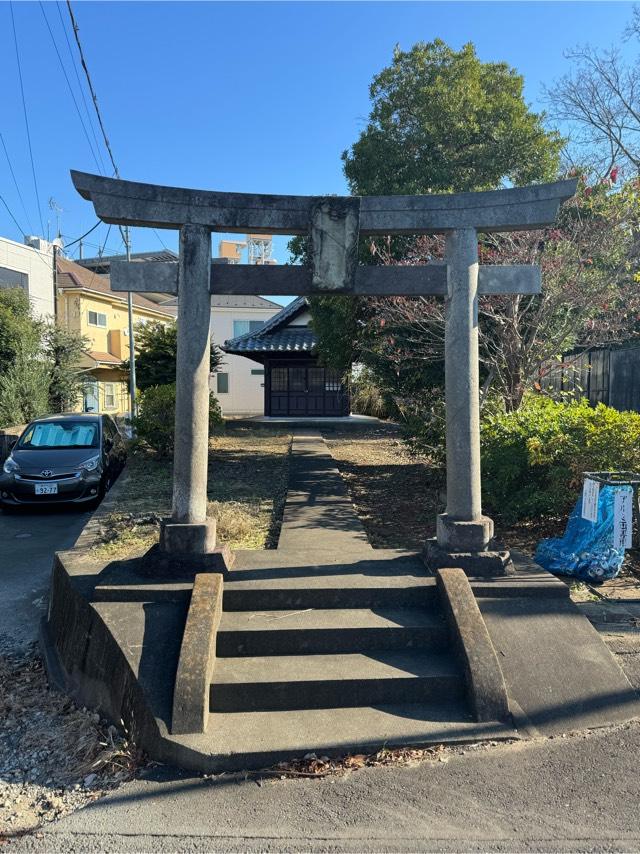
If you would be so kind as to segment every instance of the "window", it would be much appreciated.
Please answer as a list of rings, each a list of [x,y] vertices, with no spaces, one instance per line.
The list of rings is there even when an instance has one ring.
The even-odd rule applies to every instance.
[[[272,392],[286,392],[288,387],[287,381],[288,377],[287,368],[281,367],[277,367],[271,369],[271,388]]]
[[[103,328],[106,328],[107,324],[107,315],[99,312],[88,310],[88,321],[89,325],[96,326]]]
[[[113,383],[104,383],[104,391],[105,409],[112,409],[116,408],[115,394],[114,385]]]
[[[216,373],[217,383],[217,394],[225,393],[229,392],[229,373]]]
[[[0,288],[21,288],[26,292],[28,292],[28,274],[16,271],[0,266]]]
[[[341,387],[341,382],[339,373],[337,371],[326,369],[325,376],[325,391],[340,391]]]
[[[251,371],[251,375],[254,376],[264,376],[264,369],[252,369]]]
[[[98,423],[91,421],[74,421],[66,420],[60,421],[52,421],[36,422],[23,434],[18,444],[18,449],[43,450],[55,448],[98,448]]]
[[[256,332],[264,325],[264,321],[258,320],[233,320],[233,338],[249,333]]]

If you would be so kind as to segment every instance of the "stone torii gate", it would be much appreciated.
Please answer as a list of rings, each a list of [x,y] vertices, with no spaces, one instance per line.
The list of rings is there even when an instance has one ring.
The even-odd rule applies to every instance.
[[[509,554],[488,551],[493,534],[493,521],[481,513],[478,330],[478,294],[537,294],[541,290],[540,269],[532,266],[478,266],[477,233],[534,229],[553,224],[561,202],[575,194],[576,180],[503,190],[443,195],[332,197],[242,194],[174,188],[126,181],[72,171],[73,184],[84,199],[92,200],[97,216],[106,223],[180,230],[179,262],[112,262],[111,285],[114,290],[178,294],[177,388],[172,517],[162,527],[160,551],[176,566],[191,562],[194,567],[217,554],[215,521],[206,519],[207,495],[210,317],[210,294],[270,294],[281,295],[336,294],[372,296],[439,295],[446,299],[445,365],[447,508],[437,519],[437,542],[428,545],[427,558],[433,566],[460,566],[470,574],[501,574],[509,570]],[[312,266],[212,265],[210,236],[213,231],[224,232],[309,235]],[[431,234],[446,234],[445,262],[418,266],[369,267],[357,265],[358,235]]]

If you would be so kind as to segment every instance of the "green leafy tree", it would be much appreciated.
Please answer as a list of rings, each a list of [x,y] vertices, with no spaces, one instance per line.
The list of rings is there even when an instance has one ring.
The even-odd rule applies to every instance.
[[[32,353],[37,351],[40,345],[40,338],[42,330],[42,324],[34,319],[29,299],[26,293],[20,288],[0,289],[0,375],[4,374],[13,363],[19,351]]]
[[[175,424],[176,384],[171,384],[149,387],[140,397],[138,414],[134,421],[135,433],[138,439],[154,450],[159,457],[168,457],[173,454],[175,439]],[[210,392],[209,421],[209,429],[211,433],[224,426],[224,422],[218,399]]]
[[[357,141],[341,155],[350,191],[358,195],[441,193],[493,189],[508,184],[528,184],[557,178],[563,141],[556,132],[544,129],[544,116],[530,110],[523,96],[523,77],[505,63],[480,62],[471,43],[456,52],[439,39],[429,43],[419,42],[406,52],[396,48],[391,64],[375,76],[370,87],[371,107],[368,123]],[[336,297],[314,297],[311,307],[314,325],[318,333],[321,358],[344,371],[355,358],[365,362],[376,373],[378,369],[372,361],[369,322],[376,313],[366,298],[340,302]],[[365,264],[388,263],[388,259],[405,262],[416,254],[416,239],[412,236],[362,242],[361,259]],[[290,247],[295,259],[305,262],[305,242],[295,238]]]
[[[344,169],[351,191],[357,194],[410,194],[465,191],[497,188],[507,181],[517,186],[552,179],[557,175],[563,141],[556,132],[544,129],[544,116],[531,111],[523,96],[524,78],[505,63],[484,63],[479,60],[471,42],[457,52],[437,38],[431,43],[418,42],[408,52],[395,48],[392,64],[375,76],[370,87],[371,109],[368,124],[354,145],[343,153]]]
[[[175,322],[166,323],[154,322],[138,326],[135,334],[136,356],[136,383],[141,392],[153,386],[163,386],[175,383],[176,377],[177,342],[177,326]],[[211,344],[211,372],[216,371],[223,362],[223,354],[216,345]]]
[[[47,413],[49,405],[49,389],[51,378],[50,365],[37,353],[31,352],[27,349],[19,347],[10,365],[0,375],[0,427],[24,424]]]
[[[49,365],[50,375],[50,381],[48,394],[50,412],[57,412],[72,411],[82,394],[82,376],[77,366],[82,355],[89,345],[89,340],[75,332],[64,328],[55,323],[51,323],[45,327],[42,340],[43,356]]]

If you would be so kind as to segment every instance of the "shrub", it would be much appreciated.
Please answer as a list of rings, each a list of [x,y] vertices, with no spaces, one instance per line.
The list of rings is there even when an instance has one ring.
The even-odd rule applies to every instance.
[[[444,398],[444,390],[437,387],[424,389],[407,400],[397,400],[400,417],[400,422],[404,441],[411,453],[427,456],[433,466],[445,467],[445,454],[446,412]]]
[[[0,427],[24,424],[47,413],[49,404],[49,386],[51,378],[50,366],[36,354],[19,349],[12,363],[0,377]]]
[[[392,406],[378,386],[372,373],[368,369],[364,368],[353,376],[351,383],[351,408],[353,413],[384,419],[392,417]]]
[[[153,386],[142,393],[139,401],[138,414],[134,421],[134,425],[137,438],[144,442],[161,456],[169,456],[173,453],[175,437],[175,418],[176,388],[174,383],[165,385]],[[209,427],[211,432],[224,424],[219,403],[214,395],[210,393]]]
[[[485,417],[482,425],[482,455],[484,500],[489,510],[507,523],[544,514],[559,514],[567,512],[574,503],[581,489],[583,471],[637,470],[640,466],[640,413],[621,412],[601,404],[593,408],[584,400],[567,403],[557,402],[541,397],[532,397],[526,400],[518,411]]]

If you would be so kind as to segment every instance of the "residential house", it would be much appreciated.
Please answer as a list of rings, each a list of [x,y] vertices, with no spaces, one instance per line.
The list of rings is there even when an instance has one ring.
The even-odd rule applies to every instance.
[[[263,411],[266,416],[320,417],[341,416],[348,415],[350,410],[349,389],[342,383],[340,373],[318,364],[316,335],[310,325],[311,319],[307,297],[300,297],[281,310],[261,327],[244,333],[225,342],[223,348],[229,359],[239,356],[245,357],[262,366],[265,374]]]
[[[130,412],[130,399],[128,387],[128,376],[123,369],[123,363],[129,359],[128,312],[127,294],[111,291],[108,276],[99,274],[58,255],[57,262],[57,318],[59,323],[89,339],[89,346],[79,366],[85,375],[84,394],[79,409],[86,411],[102,411],[114,415],[122,415]],[[167,322],[175,319],[172,310],[153,302],[139,293],[133,296],[133,317],[135,325],[154,321]]]
[[[264,368],[253,361],[240,355],[225,353],[224,360],[217,373],[211,376],[211,388],[220,403],[222,413],[226,416],[246,416],[264,414]],[[221,347],[227,339],[258,331],[273,317],[281,311],[281,305],[259,296],[250,296],[221,295],[213,294],[211,302],[211,329],[212,341]]]
[[[219,401],[224,416],[242,416],[262,414],[264,410],[264,369],[248,359],[235,355],[225,355],[224,362],[211,378],[211,388]],[[226,340],[249,332],[254,332],[282,309],[279,304],[259,296],[230,296],[213,294],[211,301],[211,329],[212,341],[219,346]],[[131,261],[154,261],[177,262],[177,256],[171,250],[133,253]],[[106,257],[82,259],[79,264],[95,273],[109,273],[111,260],[125,258],[125,256]],[[167,298],[167,294],[146,293],[144,298],[177,315],[177,298]],[[212,259],[223,264],[228,258]]]
[[[54,244],[37,237],[25,237],[25,243],[22,244],[6,238],[0,238],[0,288],[21,287],[29,297],[35,316],[39,318],[53,318],[55,311],[54,278]]]

